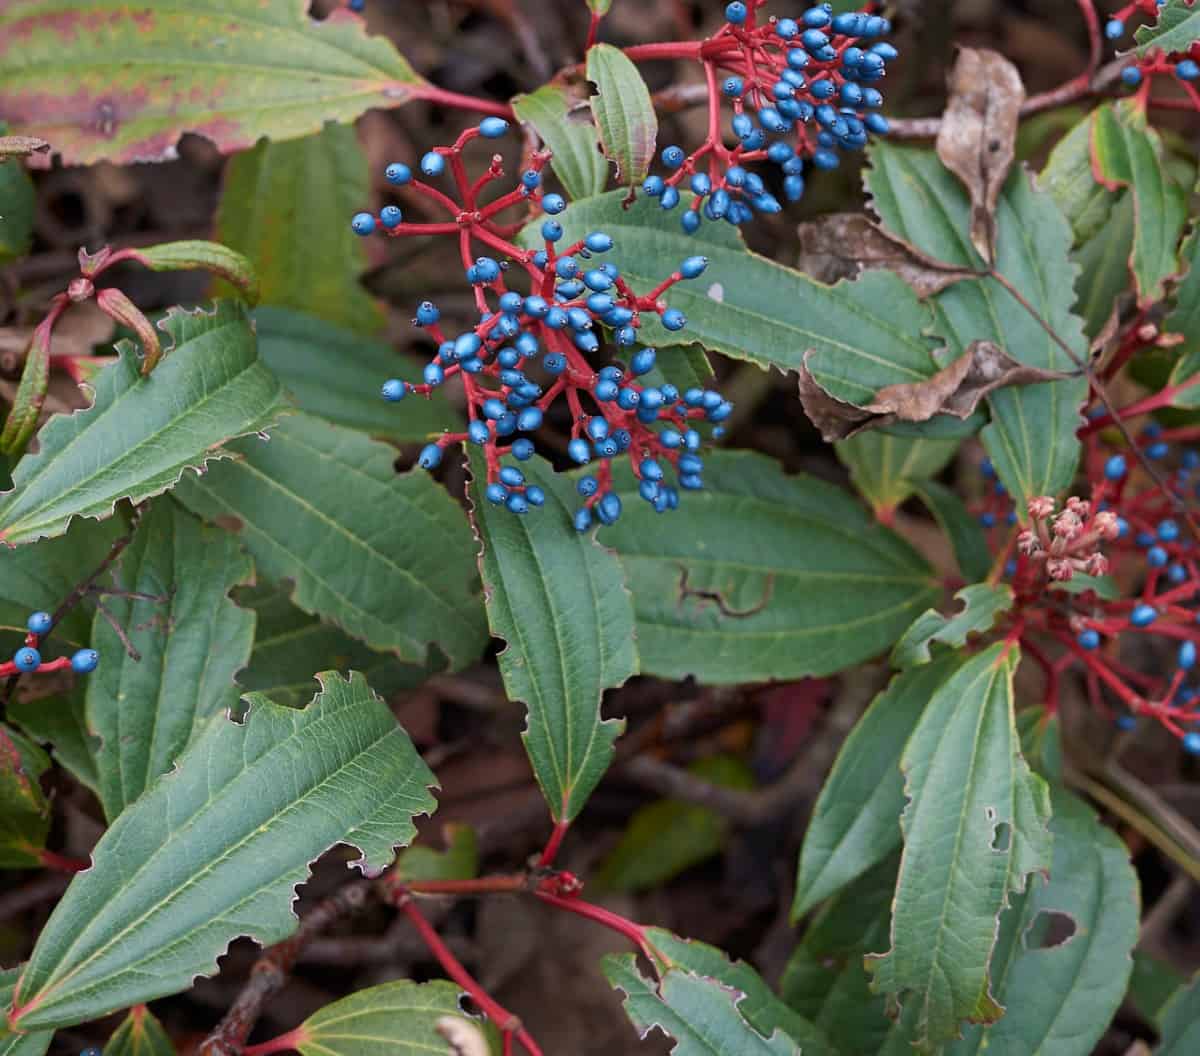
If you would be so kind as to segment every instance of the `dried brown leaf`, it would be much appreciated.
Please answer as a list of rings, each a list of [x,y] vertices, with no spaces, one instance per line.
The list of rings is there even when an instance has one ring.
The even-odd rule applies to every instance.
[[[17,157],[25,157],[35,153],[44,153],[50,150],[50,144],[40,138],[28,136],[0,136],[0,162]]]
[[[842,279],[855,279],[864,270],[881,269],[893,272],[911,286],[920,298],[924,299],[963,279],[975,277],[972,272],[945,264],[922,253],[910,244],[890,234],[863,214],[840,213],[827,215],[799,225],[797,231],[800,243],[799,269],[822,283],[832,284]]]
[[[970,238],[976,249],[989,264],[994,263],[995,231],[995,211],[999,195],[1013,161],[1020,108],[1025,99],[1025,92],[1017,69],[999,53],[986,49],[962,48],[949,78],[950,99],[942,120],[936,143],[937,153],[943,164],[959,178],[968,190],[971,201]]]
[[[926,421],[938,414],[949,414],[964,420],[973,413],[981,399],[999,387],[1058,380],[1069,375],[1021,364],[998,345],[987,341],[974,341],[959,358],[924,381],[888,386],[879,390],[870,404],[856,405],[837,400],[820,387],[807,368],[808,351],[799,374],[799,396],[805,412],[828,442],[843,439],[863,430],[903,421],[917,422]]]

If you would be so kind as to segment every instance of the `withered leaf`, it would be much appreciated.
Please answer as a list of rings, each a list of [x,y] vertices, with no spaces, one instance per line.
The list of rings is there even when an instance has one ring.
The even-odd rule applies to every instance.
[[[809,351],[799,372],[799,396],[805,412],[828,442],[844,439],[861,431],[902,421],[919,422],[926,421],[938,414],[948,414],[963,420],[973,414],[981,399],[999,387],[1059,380],[1070,375],[1021,364],[996,343],[980,340],[971,343],[960,357],[924,381],[887,386],[879,390],[870,404],[858,405],[844,402],[829,395],[813,378],[807,366]]]
[[[949,79],[950,98],[940,126],[935,148],[942,163],[960,179],[968,191],[971,201],[970,239],[975,248],[989,264],[995,263],[995,211],[999,195],[1014,157],[1019,114],[1026,95],[1017,69],[998,52],[963,47],[960,51]]]
[[[0,136],[0,163],[15,157],[24,157],[36,153],[44,153],[50,150],[50,144],[40,138],[28,136]]]
[[[797,225],[800,244],[799,269],[822,283],[832,284],[842,279],[855,279],[865,270],[880,269],[891,271],[903,280],[923,299],[939,292],[955,282],[975,276],[971,271],[948,265],[924,254],[907,242],[890,234],[863,214],[839,212]]]

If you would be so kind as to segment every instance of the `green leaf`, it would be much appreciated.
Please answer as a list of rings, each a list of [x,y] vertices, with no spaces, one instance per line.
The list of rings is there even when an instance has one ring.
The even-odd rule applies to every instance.
[[[983,441],[1002,481],[1017,499],[1059,492],[1072,482],[1081,449],[1076,434],[1088,382],[1082,376],[1048,383],[1001,388],[988,397],[993,422],[983,430]],[[1083,362],[1089,354],[1079,318],[1072,314],[1076,269],[1069,259],[1073,231],[1049,194],[1033,190],[1027,173],[1017,166],[1010,175],[996,209],[997,243],[996,267]],[[871,149],[867,186],[884,227],[927,254],[947,264],[979,270],[985,265],[968,238],[970,205],[964,189],[931,151],[876,142]],[[934,331],[948,342],[947,362],[963,353],[973,340],[990,340],[1026,365],[1068,373],[1077,370],[1074,362],[1050,337],[1034,317],[994,277],[957,282],[932,299],[936,317]]]
[[[1102,230],[1078,247],[1072,254],[1072,261],[1080,268],[1076,288],[1079,294],[1076,309],[1084,322],[1086,334],[1093,339],[1103,331],[1121,297],[1130,289],[1130,260],[1134,247],[1134,202],[1131,194],[1124,192],[1119,196]]]
[[[872,506],[877,516],[886,518],[914,492],[918,483],[938,474],[954,456],[961,443],[956,439],[946,440],[896,437],[873,430],[859,433],[834,445],[836,455],[850,471],[852,481],[859,492]]]
[[[284,140],[316,132],[326,120],[352,121],[369,108],[400,106],[425,84],[385,37],[367,37],[362,20],[339,10],[319,24],[308,17],[304,0],[156,0],[150,7],[123,0],[11,0],[0,14],[0,106],[16,132],[44,135],[68,164],[162,160],[173,157],[178,136],[189,131],[211,138],[224,153],[248,148],[262,135]]]
[[[580,111],[588,112],[585,98],[576,99],[567,85],[546,84],[534,92],[513,97],[512,106],[518,120],[531,126],[552,154],[551,167],[573,202],[601,194],[606,186],[609,166],[600,148],[598,131],[591,119],[582,122],[577,117]]]
[[[1182,256],[1188,269],[1176,292],[1175,309],[1162,325],[1165,332],[1182,336],[1182,343],[1178,346],[1179,358],[1170,376],[1169,385],[1179,385],[1195,377],[1200,371],[1200,228],[1186,240]],[[1176,395],[1171,402],[1174,406],[1192,409],[1200,406],[1200,386],[1194,386]]]
[[[610,984],[625,993],[624,1011],[644,1039],[654,1028],[677,1040],[671,1051],[674,1056],[800,1056],[800,1048],[780,1030],[767,1039],[750,1027],[738,1010],[739,996],[716,982],[678,969],[666,970],[657,986],[641,974],[634,954],[606,955],[603,961],[603,971]]]
[[[840,489],[807,476],[786,476],[775,462],[751,452],[715,452],[705,458],[705,490],[686,493],[677,512],[660,517],[638,496],[631,470],[618,465],[613,482],[626,510],[618,524],[600,530],[599,540],[619,553],[633,594],[642,673],[668,678],[693,676],[704,683],[723,684],[830,674],[876,655],[889,647],[914,617],[938,596],[927,564],[906,542],[874,521],[855,499]]]
[[[105,1045],[103,1056],[175,1056],[175,1048],[159,1020],[143,1004],[133,1007]]]
[[[605,15],[610,9],[612,0],[587,0],[589,8],[597,15]]]
[[[126,527],[123,519],[118,517],[102,523],[76,521],[64,537],[43,542],[36,547],[8,548],[0,545],[0,628],[25,635],[28,616],[35,611],[54,612],[82,582],[98,569]],[[48,655],[61,643],[76,646],[88,643],[94,602],[86,596],[79,606],[66,614],[47,641]]]
[[[1137,46],[1134,50],[1140,57],[1152,49],[1161,49],[1167,53],[1187,51],[1194,41],[1200,38],[1200,9],[1182,0],[1166,0],[1166,4],[1158,9],[1158,21],[1151,25],[1140,26],[1134,34]]]
[[[1051,195],[1072,227],[1076,245],[1083,244],[1103,232],[1119,196],[1097,182],[1093,173],[1091,150],[1094,111],[1076,122],[1054,147],[1037,179],[1038,188]]]
[[[1191,1056],[1200,1044],[1200,975],[1196,975],[1186,987],[1179,990],[1164,1007],[1160,1015],[1161,1033],[1161,1043],[1154,1056]]]
[[[464,824],[448,824],[443,828],[448,847],[443,851],[436,851],[429,847],[421,845],[411,846],[400,852],[393,871],[400,881],[454,880],[474,878],[478,875],[479,859],[478,841],[474,829]]]
[[[1114,601],[1121,597],[1121,588],[1111,576],[1094,577],[1082,572],[1076,572],[1072,579],[1067,581],[1056,581],[1050,584],[1050,589],[1064,593],[1075,595],[1081,594],[1091,591],[1095,592],[1100,599],[1107,601]]]
[[[227,594],[236,586],[253,580],[254,570],[250,560],[231,535],[202,523],[166,497],[150,505],[117,566],[123,589],[142,597],[113,596],[104,602],[111,618],[122,628],[141,659],[130,657],[115,629],[102,612],[95,616],[91,644],[105,660],[87,681],[87,727],[102,740],[95,760],[101,777],[100,799],[110,822],[167,771],[211,716],[235,708],[240,694],[233,677],[248,661],[254,636],[254,614],[236,606]]]
[[[870,992],[869,976],[864,966],[864,953],[881,947],[887,941],[892,894],[897,870],[898,855],[890,854],[885,861],[866,872],[828,902],[816,914],[786,966],[780,984],[782,1000],[823,1030],[843,1054],[877,1053],[892,1027],[886,1015],[886,998]]]
[[[901,844],[900,815],[905,805],[904,786],[899,764],[904,747],[934,693],[960,665],[961,658],[949,653],[932,663],[894,676],[885,690],[878,694],[846,739],[818,797],[804,837],[791,917],[794,921],[890,856]]]
[[[479,561],[491,633],[509,643],[498,659],[508,698],[527,703],[528,715],[523,739],[538,781],[556,821],[573,820],[611,762],[615,738],[623,731],[624,721],[600,719],[600,699],[604,690],[622,684],[638,670],[634,612],[618,560],[587,535],[575,532],[570,525],[571,512],[579,502],[570,481],[538,457],[522,464],[527,480],[543,488],[547,505],[520,517],[487,501],[483,494],[488,479],[484,460],[471,444],[473,520],[483,549]]]
[[[304,1056],[421,1056],[428,1053],[445,1053],[454,1051],[436,1028],[440,1020],[449,1017],[480,1027],[478,1022],[464,1013],[460,1004],[461,990],[456,984],[444,981],[418,982],[398,980],[355,992],[318,1010],[299,1027],[295,1048]]]
[[[944,1056],[972,1056],[979,1053],[1043,1054],[1057,1056],[1091,1056],[1122,1001],[1132,968],[1131,951],[1138,938],[1139,882],[1129,859],[1129,850],[1113,831],[1099,823],[1093,810],[1070,793],[1051,786],[1053,853],[1049,883],[1033,885],[1003,914],[991,966],[998,999],[1009,1011],[993,1025],[967,1027],[963,1040],[947,1046]]]
[[[1165,283],[1179,272],[1178,246],[1188,217],[1188,192],[1173,180],[1163,164],[1161,138],[1148,124],[1145,109],[1139,108],[1133,100],[1124,100],[1116,104],[1101,107],[1093,113],[1092,154],[1096,178],[1109,188],[1126,187],[1132,190],[1135,236],[1130,264],[1137,288],[1139,305],[1146,306],[1163,299]]]
[[[28,253],[32,243],[33,224],[36,201],[36,196],[32,180],[24,165],[18,159],[5,162],[0,160],[0,265],[4,265]]]
[[[50,746],[54,760],[72,774],[74,778],[99,797],[100,777],[96,763],[96,743],[86,723],[85,686],[81,680],[68,694],[51,698],[26,698],[10,701],[7,714],[31,739]]]
[[[238,154],[228,164],[216,222],[217,238],[251,259],[259,276],[261,303],[294,309],[360,333],[376,333],[384,322],[380,307],[359,283],[359,275],[367,266],[367,245],[351,228],[348,218],[369,203],[368,163],[353,126],[328,123],[318,134],[285,142],[260,141],[254,149]],[[376,395],[381,380],[365,390],[367,395]],[[341,362],[330,356],[332,366]]]
[[[137,250],[133,255],[136,260],[152,271],[205,270],[225,280],[236,288],[241,297],[253,308],[260,300],[261,290],[257,272],[248,258],[225,245],[203,240],[182,240],[173,242],[157,244]]]
[[[1173,966],[1153,955],[1135,950],[1133,954],[1133,965],[1127,998],[1139,1014],[1149,1023],[1157,1022],[1169,1000],[1178,990],[1186,985],[1186,979]]]
[[[0,1017],[0,1056],[44,1056],[48,1049],[54,1034],[53,1030],[36,1031],[18,1034],[9,1029],[6,1017]],[[21,971],[21,967],[17,967],[0,971],[0,1008],[6,1009],[10,1007],[14,991]]]
[[[36,868],[43,864],[41,855],[51,822],[51,810],[39,783],[40,776],[49,768],[50,761],[41,749],[11,729],[0,724],[0,868]]]
[[[699,344],[673,345],[658,348],[655,368],[643,376],[644,383],[649,385],[674,384],[682,393],[691,387],[707,388],[712,384],[715,374],[707,355]]]
[[[1063,779],[1063,757],[1061,739],[1061,719],[1057,712],[1052,713],[1039,704],[1024,708],[1016,714],[1015,719],[1022,751],[1030,767],[1051,783],[1061,783]]]
[[[1013,606],[1012,588],[1006,584],[977,583],[963,588],[953,596],[962,604],[962,611],[950,616],[944,616],[935,609],[929,609],[918,617],[896,644],[891,653],[891,661],[894,667],[905,668],[929,663],[934,658],[930,648],[935,642],[956,649],[964,648],[971,635],[980,634],[991,629],[999,618]]]
[[[0,497],[0,540],[12,545],[63,534],[74,517],[107,518],[120,498],[140,502],[173,487],[187,468],[197,469],[225,455],[222,444],[273,424],[285,407],[279,382],[258,359],[254,333],[243,305],[221,300],[212,312],[172,310],[159,325],[176,343],[151,375],[141,376],[135,348],[129,341],[119,344],[120,358],[96,376],[94,404],[87,410],[53,417],[39,432],[39,451],[22,459],[14,472],[15,489]]]
[[[388,700],[398,691],[419,686],[437,669],[444,666],[444,661],[430,657],[428,664],[405,664],[389,653],[376,652],[338,628],[300,610],[289,601],[290,588],[265,585],[235,591],[234,598],[240,606],[256,612],[256,632],[248,666],[237,674],[237,682],[244,689],[259,692],[281,705],[302,708],[316,689],[311,669],[361,672],[375,691]]]
[[[686,870],[718,854],[727,842],[731,827],[727,819],[714,810],[677,800],[663,799],[635,811],[616,846],[603,861],[596,874],[596,883],[608,889],[627,891],[649,890],[665,884]],[[745,764],[735,757],[723,755],[701,759],[687,768],[689,772],[722,787],[744,789],[753,788],[753,775]]]
[[[992,558],[984,532],[977,518],[970,514],[961,498],[947,487],[934,481],[927,480],[919,483],[913,490],[934,517],[942,531],[950,540],[961,575],[967,580],[976,581],[984,579],[991,568]]]
[[[810,1022],[790,1008],[772,992],[756,970],[743,960],[733,961],[720,949],[698,941],[683,939],[664,928],[646,928],[646,937],[663,970],[682,970],[719,983],[728,989],[743,995],[737,1003],[737,1010],[748,1025],[764,1037],[770,1037],[778,1031],[799,1044],[805,1056],[834,1056],[835,1051],[828,1038]]]
[[[302,410],[346,427],[400,442],[423,442],[451,427],[462,415],[450,407],[443,390],[436,390],[429,399],[413,397],[398,406],[381,400],[378,392],[384,380],[395,376],[417,384],[422,381],[422,364],[411,356],[398,354],[385,342],[373,340],[299,312],[281,308],[262,308],[254,314],[261,358],[281,380],[285,389]]]
[[[346,681],[330,671],[319,676],[324,690],[303,710],[284,708],[253,694],[242,724],[215,715],[175,765],[111,825],[92,852],[93,867],[75,877],[41,934],[18,986],[12,1022],[23,1030],[79,1023],[130,1005],[190,988],[196,976],[213,974],[217,958],[235,937],[249,935],[264,946],[284,940],[298,923],[291,909],[295,886],[307,880],[310,862],[336,843],[351,843],[361,850],[360,868],[373,874],[390,864],[396,846],[411,842],[414,815],[433,811],[432,776],[385,705],[358,674]]]
[[[608,232],[615,240],[622,274],[635,290],[643,293],[669,275],[684,258],[698,254],[709,257],[708,267],[700,278],[678,284],[665,294],[665,301],[684,312],[689,324],[676,334],[665,330],[649,312],[643,316],[643,332],[650,343],[696,342],[708,350],[782,370],[799,369],[809,348],[808,367],[821,386],[840,399],[865,403],[884,385],[924,380],[936,371],[930,344],[922,335],[933,317],[903,280],[887,272],[868,272],[856,281],[828,286],[747,250],[737,230],[726,224],[705,223],[693,237],[682,233],[678,218],[688,199],[670,213],[645,197],[624,210],[620,191],[572,204],[560,218],[568,240],[574,241],[597,229]],[[540,223],[535,223],[521,236],[525,244],[540,247]]]
[[[657,118],[648,88],[634,63],[617,47],[602,43],[591,46],[586,55],[586,77],[597,89],[589,101],[604,153],[615,164],[617,180],[631,188],[641,184],[645,178],[655,151],[658,127]]]
[[[915,1044],[928,1051],[958,1036],[961,1020],[991,1023],[1004,1012],[989,989],[989,968],[996,939],[997,921],[1010,893],[1023,891],[1028,873],[1049,869],[1052,846],[1046,826],[1050,810],[1047,785],[1030,771],[1020,753],[1013,715],[1012,677],[1019,651],[1009,643],[998,643],[968,660],[934,695],[906,746],[902,762],[910,802],[900,819],[905,839],[890,931],[891,951],[868,958],[873,989],[918,1007]]]
[[[252,437],[231,446],[241,458],[216,464],[203,476],[182,480],[176,496],[194,512],[236,532],[265,579],[293,584],[292,601],[303,611],[328,619],[373,648],[389,650],[409,662],[424,663],[429,643],[436,643],[456,667],[476,660],[484,644],[485,632],[476,576],[470,562],[475,550],[465,516],[446,492],[422,470],[399,476],[393,470],[394,449],[306,414],[287,417],[266,443]]]

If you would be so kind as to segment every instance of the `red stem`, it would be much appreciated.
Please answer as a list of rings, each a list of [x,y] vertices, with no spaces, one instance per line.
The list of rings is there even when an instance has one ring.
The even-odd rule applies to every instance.
[[[416,86],[405,86],[409,96],[445,106],[510,119],[515,116],[510,105],[441,89],[429,83]]]

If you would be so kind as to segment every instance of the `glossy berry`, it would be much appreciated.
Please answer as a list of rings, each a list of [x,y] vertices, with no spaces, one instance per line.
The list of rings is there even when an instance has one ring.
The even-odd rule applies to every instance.
[[[422,449],[418,458],[418,464],[423,468],[427,470],[431,470],[437,467],[440,463],[442,459],[442,448],[435,443],[429,443]]]
[[[554,216],[561,213],[566,209],[566,201],[562,196],[554,193],[545,196],[542,201],[542,205],[543,211]]]
[[[1154,622],[1158,615],[1157,611],[1153,606],[1143,603],[1136,606],[1130,614],[1129,619],[1131,624],[1136,627],[1141,628],[1147,627]]]
[[[1180,80],[1191,81],[1200,78],[1200,64],[1191,59],[1185,59],[1176,64],[1175,69],[1175,74]]]
[[[733,2],[728,3],[725,9],[725,17],[728,22],[735,25],[739,25],[745,22],[748,14],[746,4],[738,0],[733,0]]]
[[[481,135],[486,138],[499,138],[505,135],[509,127],[509,123],[502,118],[494,116],[490,116],[483,119],[478,126]]]
[[[1098,632],[1092,628],[1087,628],[1078,633],[1077,642],[1080,647],[1089,651],[1097,649],[1101,642],[1101,638]]]
[[[372,214],[365,212],[359,212],[353,217],[351,223],[352,230],[359,236],[367,236],[373,233],[376,228],[376,221]]]
[[[389,379],[382,385],[381,394],[383,399],[389,402],[398,402],[404,398],[407,393],[407,385],[402,379]]]
[[[35,671],[42,663],[39,651],[31,647],[23,647],[14,654],[13,662],[18,671],[25,672]]]
[[[385,171],[385,177],[390,184],[397,185],[403,185],[410,182],[412,178],[412,172],[409,166],[402,163],[393,163],[388,165]]]
[[[435,151],[429,151],[422,158],[420,164],[420,168],[423,174],[429,177],[436,177],[443,173],[445,169],[445,158],[440,154]]]
[[[1121,79],[1126,86],[1133,87],[1137,87],[1141,82],[1143,78],[1141,70],[1136,66],[1127,66],[1121,72]]]
[[[1110,457],[1105,464],[1104,470],[1104,474],[1107,479],[1111,481],[1118,481],[1124,478],[1127,472],[1127,464],[1124,456],[1118,454]]]
[[[1181,741],[1182,747],[1190,754],[1200,754],[1200,733],[1193,731],[1184,735]]]
[[[30,615],[27,621],[27,629],[34,634],[43,635],[49,632],[52,626],[52,616],[48,613],[41,610]]]
[[[380,213],[380,219],[384,227],[390,230],[398,226],[403,221],[402,212],[399,207],[392,205],[388,205],[383,208]]]
[[[74,654],[71,659],[72,670],[80,674],[88,674],[95,670],[99,662],[99,654],[93,649],[81,649]]]
[[[1189,640],[1185,640],[1179,647],[1177,658],[1177,666],[1182,670],[1189,670],[1195,665],[1197,657],[1197,649],[1195,643]]]

